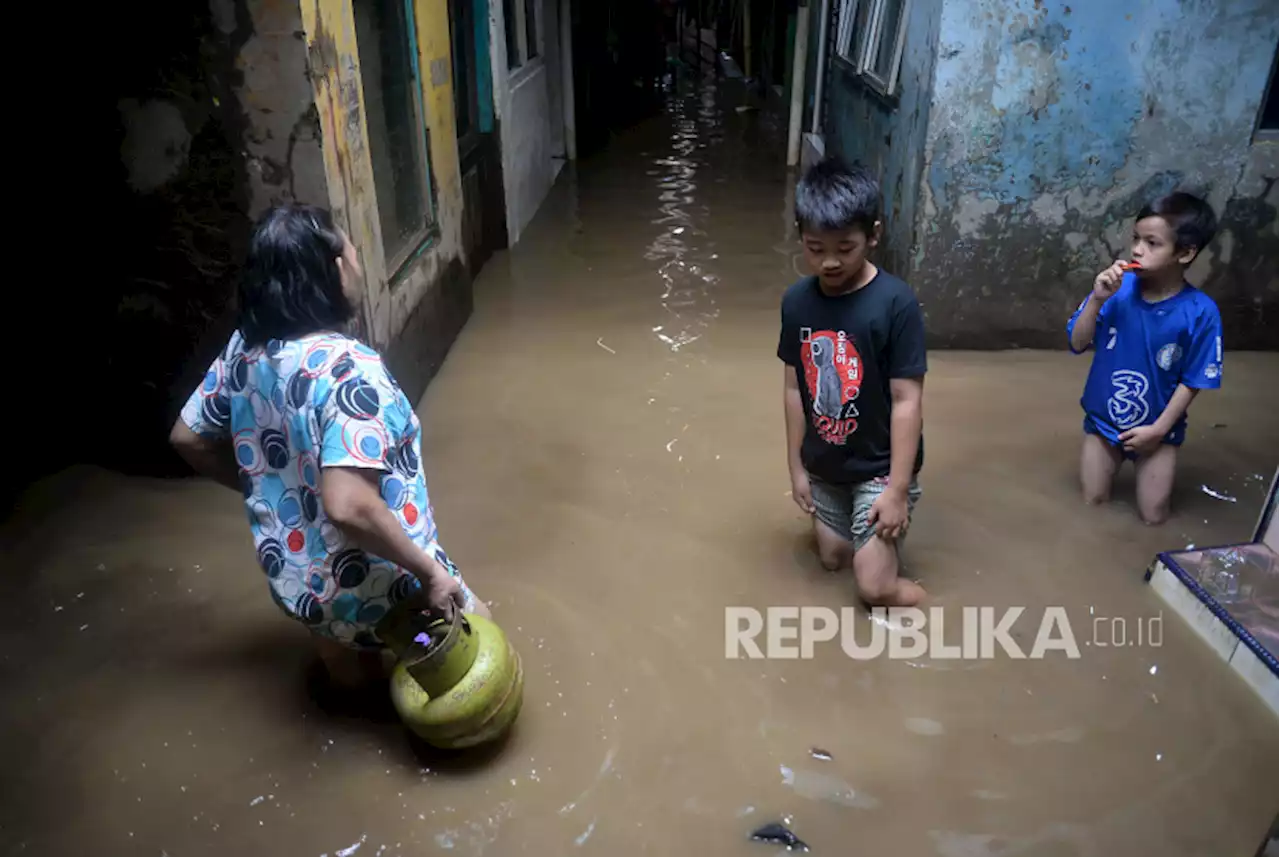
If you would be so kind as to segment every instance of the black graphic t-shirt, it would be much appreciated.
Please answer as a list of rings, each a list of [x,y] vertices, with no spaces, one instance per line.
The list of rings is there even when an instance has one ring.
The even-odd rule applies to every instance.
[[[833,298],[823,293],[816,277],[805,278],[789,288],[782,301],[778,357],[796,371],[806,418],[806,430],[801,452],[802,463],[814,477],[836,484],[847,484],[889,475],[890,464],[891,379],[924,376],[927,366],[923,317],[914,291],[902,280],[880,269],[870,283],[854,292]],[[923,465],[923,441],[921,437],[913,471],[918,472]]]

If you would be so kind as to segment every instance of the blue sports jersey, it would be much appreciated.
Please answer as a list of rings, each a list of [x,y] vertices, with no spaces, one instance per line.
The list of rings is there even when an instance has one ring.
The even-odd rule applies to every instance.
[[[1127,273],[1118,291],[1105,302],[1099,313],[1093,344],[1095,353],[1080,403],[1085,413],[1085,430],[1096,433],[1118,445],[1121,432],[1157,422],[1180,383],[1194,389],[1220,388],[1222,371],[1222,332],[1219,312],[1214,300],[1188,283],[1180,293],[1154,304],[1143,299],[1135,274]],[[1179,446],[1185,437],[1186,417],[1184,413],[1163,442]],[[1069,337],[1088,298],[1074,312],[1066,328]]]

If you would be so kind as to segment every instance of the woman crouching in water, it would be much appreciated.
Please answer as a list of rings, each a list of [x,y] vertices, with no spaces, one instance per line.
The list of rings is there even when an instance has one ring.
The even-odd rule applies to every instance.
[[[422,466],[420,424],[413,407],[386,368],[379,353],[345,334],[359,301],[362,274],[353,245],[322,208],[293,204],[268,211],[254,229],[239,292],[239,326],[183,408],[171,432],[171,444],[196,471],[243,495],[258,558],[275,604],[309,630],[333,683],[351,689],[381,676],[383,643],[374,628],[392,606],[412,596],[425,601],[430,611],[452,620],[455,609],[489,618],[487,607],[475,597],[440,544]]]

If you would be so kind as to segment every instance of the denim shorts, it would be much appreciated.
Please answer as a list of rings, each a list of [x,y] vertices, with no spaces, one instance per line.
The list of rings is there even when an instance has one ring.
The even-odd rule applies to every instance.
[[[855,552],[863,547],[875,534],[875,527],[868,522],[868,515],[874,502],[888,486],[888,477],[881,477],[863,482],[847,484],[834,484],[823,481],[810,474],[809,478],[812,498],[816,511],[816,517],[839,535],[851,541]],[[908,489],[908,523],[921,494],[921,489],[914,477]]]

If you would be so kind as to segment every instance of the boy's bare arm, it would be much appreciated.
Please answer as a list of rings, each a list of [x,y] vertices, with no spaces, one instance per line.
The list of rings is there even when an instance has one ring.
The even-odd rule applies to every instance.
[[[1094,340],[1097,320],[1102,304],[1095,295],[1091,294],[1085,306],[1080,313],[1072,329],[1070,339],[1070,349],[1076,353],[1081,353],[1088,349]]]
[[[1153,424],[1142,426],[1138,426],[1122,433],[1119,438],[1127,450],[1147,452],[1157,447],[1187,410],[1199,391],[1184,384],[1180,383],[1165,409]]]
[[[1155,424],[1161,431],[1162,436],[1172,430],[1174,426],[1187,410],[1197,395],[1199,391],[1184,384],[1180,383],[1170,401]]]
[[[890,471],[886,488],[873,503],[868,515],[868,521],[873,524],[879,537],[890,541],[895,540],[905,533],[909,518],[909,492],[914,473],[914,463],[918,451],[922,421],[922,398],[923,376],[912,378],[891,378],[890,386],[892,401],[890,427]]]
[[[1099,273],[1095,279],[1092,291],[1085,306],[1081,310],[1071,330],[1070,343],[1071,350],[1076,353],[1083,353],[1094,341],[1097,321],[1101,310],[1106,301],[1117,292],[1122,282],[1125,271],[1125,263],[1117,260],[1113,265]]]
[[[805,431],[805,419],[802,400],[795,368],[784,364],[784,406],[787,440],[787,460],[789,472],[794,474],[797,468],[802,468],[801,452]]]
[[[816,510],[812,500],[812,493],[809,478],[803,463],[801,454],[806,425],[803,403],[795,368],[787,364],[784,368],[784,410],[786,426],[787,458],[788,469],[792,487],[792,498],[802,510],[812,515]]]
[[[906,498],[910,487],[922,429],[922,407],[923,377],[911,378],[894,378],[890,380],[891,400],[890,448],[891,458],[888,490]]]

